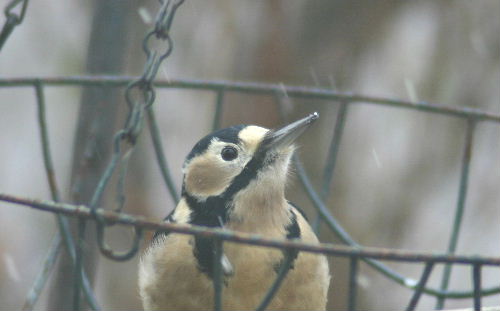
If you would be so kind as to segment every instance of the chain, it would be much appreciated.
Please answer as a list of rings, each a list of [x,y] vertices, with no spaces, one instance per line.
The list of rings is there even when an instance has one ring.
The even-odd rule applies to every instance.
[[[185,0],[165,0],[162,5],[156,18],[155,27],[145,37],[142,43],[142,47],[147,58],[142,76],[138,79],[128,85],[125,95],[127,103],[129,107],[129,114],[124,131],[123,139],[126,139],[134,145],[142,127],[143,112],[152,105],[155,99],[155,91],[152,84],[163,60],[171,54],[173,47],[173,43],[169,33],[173,19],[177,9]],[[159,48],[152,47],[155,40]]]
[[[7,39],[13,31],[15,27],[22,23],[25,15],[28,3],[28,0],[13,0],[4,8],[4,13],[6,17],[6,20],[1,32],[0,33],[0,51]],[[20,11],[19,13],[15,12],[14,13],[15,9],[19,9]]]
[[[147,33],[142,43],[142,47],[147,57],[142,75],[136,80],[130,83],[125,90],[125,98],[129,111],[123,128],[116,133],[113,140],[113,152],[111,160],[98,184],[90,203],[92,209],[97,220],[98,244],[101,251],[106,257],[116,260],[126,260],[136,253],[142,232],[141,230],[136,230],[133,244],[129,251],[122,253],[116,253],[106,245],[104,235],[105,226],[114,224],[104,220],[95,213],[105,189],[117,167],[121,166],[118,178],[115,203],[116,205],[115,212],[121,212],[125,204],[125,181],[129,160],[143,127],[145,112],[153,105],[155,98],[155,90],[153,86],[153,82],[162,63],[173,51],[173,42],[170,36],[170,30],[174,16],[178,8],[185,0],[164,0],[157,15],[154,28]]]

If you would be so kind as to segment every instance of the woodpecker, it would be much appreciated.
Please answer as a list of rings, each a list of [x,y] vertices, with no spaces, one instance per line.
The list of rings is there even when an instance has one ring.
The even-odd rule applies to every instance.
[[[176,207],[166,218],[165,222],[225,228],[236,231],[257,234],[267,238],[282,239],[295,239],[310,243],[319,243],[303,213],[285,199],[285,187],[288,178],[290,161],[295,148],[293,143],[320,115],[313,113],[307,117],[273,131],[254,125],[239,125],[219,130],[201,139],[187,156],[183,169],[182,197]],[[213,273],[214,245],[212,240],[207,238],[158,231],[150,245],[141,257],[139,267],[139,289],[144,310],[207,310],[213,307]],[[222,310],[251,310],[257,307],[273,282],[287,253],[282,250],[229,242],[225,242],[221,263],[223,274]],[[327,259],[322,255],[293,251],[288,254],[293,262],[279,290],[269,305],[268,310],[325,310],[330,277]]]

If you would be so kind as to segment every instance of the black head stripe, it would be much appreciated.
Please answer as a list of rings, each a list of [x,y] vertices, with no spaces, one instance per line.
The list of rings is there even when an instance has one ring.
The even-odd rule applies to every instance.
[[[220,227],[226,223],[229,212],[231,208],[230,203],[231,202],[220,196],[207,198],[205,202],[200,202],[195,198],[186,193],[185,192],[184,196],[189,207],[192,211],[191,215],[190,224],[211,227]],[[214,243],[212,239],[199,236],[195,236],[195,244],[193,250],[193,254],[197,260],[199,270],[211,278],[213,275]]]
[[[289,224],[285,228],[287,233],[286,238],[289,239],[297,239],[301,237],[301,232],[300,228],[298,224],[297,217],[295,213],[291,208],[290,211],[290,216],[291,220]]]
[[[297,216],[293,210],[294,209],[290,209],[290,223],[285,227],[286,231],[286,239],[299,239],[301,236],[301,232],[300,227],[297,220]],[[291,256],[292,261],[289,269],[293,269],[294,265],[299,253],[298,249],[284,249],[283,252],[284,256]],[[273,266],[275,272],[277,273],[280,269],[284,261],[283,257],[278,263]]]
[[[210,278],[213,278],[214,268],[213,270],[214,256],[214,250],[215,248],[213,239],[195,236],[195,246],[193,249],[193,254],[197,260],[199,272],[200,271],[204,273]]]
[[[309,221],[309,220],[306,214],[303,209],[296,205],[295,203],[288,201],[288,203],[296,209],[303,217],[308,223]]]
[[[221,141],[237,144],[239,143],[239,132],[247,126],[245,125],[237,125],[227,128],[218,130],[206,136],[199,141],[193,148],[186,158],[186,162],[190,160],[194,157],[205,152],[213,138],[217,138]]]
[[[232,200],[233,196],[239,191],[245,188],[256,177],[259,170],[264,164],[265,158],[265,152],[262,152],[262,144],[261,144],[251,160],[246,165],[239,175],[234,178],[230,185],[223,194],[219,195],[218,197],[223,199],[223,201],[227,201]],[[209,146],[212,139],[216,138],[222,141],[237,144],[240,142],[239,135],[240,131],[247,127],[247,125],[238,125],[220,130],[208,135],[199,141],[193,148],[187,157],[185,163],[189,162],[194,157],[205,152]],[[187,193],[183,183],[182,195],[186,197]],[[192,205],[188,202],[190,207]]]
[[[233,179],[229,187],[221,195],[209,197],[202,201],[190,195],[183,186],[182,194],[192,212],[191,215],[190,224],[212,227],[222,227],[226,222],[232,206],[232,202],[235,194],[249,185],[251,181],[255,179],[265,160],[265,153],[260,152],[260,147],[238,176]],[[187,162],[194,157],[205,152],[214,138],[222,141],[236,144],[240,143],[239,136],[240,131],[246,127],[245,125],[239,125],[217,131],[201,139],[194,147],[186,159]],[[213,240],[202,237],[195,237],[195,244],[193,249],[193,253],[197,260],[200,271],[211,277],[213,273]],[[294,232],[289,238],[293,238],[296,233],[295,227],[289,229]],[[293,215],[294,221],[296,223],[295,215]]]
[[[249,185],[251,181],[255,179],[260,169],[263,165],[265,159],[263,155],[257,152],[254,156],[246,165],[239,175],[234,178],[229,186],[224,193],[223,196],[228,199],[232,199],[236,193],[245,188]]]
[[[184,196],[188,205],[192,212],[191,215],[190,224],[212,227],[219,227],[226,222],[228,213],[230,208],[230,200],[227,200],[223,197],[219,196],[209,197],[205,201],[201,202],[187,193],[183,193]]]

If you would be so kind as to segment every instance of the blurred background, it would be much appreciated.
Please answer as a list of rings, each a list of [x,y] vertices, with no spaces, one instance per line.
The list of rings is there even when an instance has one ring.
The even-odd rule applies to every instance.
[[[172,33],[174,52],[162,65],[157,79],[181,78],[256,81],[331,88],[338,91],[479,109],[499,115],[500,107],[500,2],[493,0],[345,1],[300,1],[187,0],[177,11]],[[350,105],[327,206],[346,229],[361,245],[443,253],[447,248],[457,197],[466,124],[464,119],[372,104]],[[24,22],[16,28],[0,53],[0,77],[59,76],[94,74],[141,75],[145,59],[140,44],[156,15],[159,2],[123,0],[93,1],[30,1]],[[45,87],[48,123],[57,179],[65,201],[86,203],[110,155],[112,134],[123,125],[126,109],[122,88],[107,90],[95,87]],[[51,197],[44,172],[33,88],[0,88],[0,192],[47,200]],[[475,130],[468,193],[457,253],[500,256],[500,123],[481,122]],[[0,202],[0,309],[20,309],[57,229],[54,215]],[[166,155],[178,189],[181,185],[183,159],[196,141],[211,130],[215,98],[212,92],[157,89],[156,110]],[[132,158],[125,212],[161,219],[175,206],[161,179],[148,133],[144,133]],[[87,269],[104,310],[132,310],[140,308],[137,286],[137,256],[128,262],[113,262],[93,251],[93,240],[88,238]],[[287,120],[297,119],[315,110],[322,116],[316,126],[301,139],[299,153],[317,189],[321,187],[322,170],[339,105],[332,101],[292,100],[287,109]],[[364,310],[402,309],[413,294],[361,264],[357,308]],[[222,118],[222,126],[247,123],[270,127],[281,125],[279,113],[270,97],[227,93]],[[59,256],[58,268],[45,288],[36,310],[69,309],[71,296],[67,256]],[[347,260],[332,258],[329,310],[345,310],[348,270]],[[289,185],[288,198],[302,206],[311,219],[315,215],[296,177]],[[127,249],[133,234],[127,229],[113,227],[106,238],[115,249]],[[470,269],[455,267],[449,289],[470,290]],[[418,279],[423,265],[388,263],[403,274]],[[483,269],[483,286],[499,285],[500,269]],[[425,295],[417,306],[419,310],[434,309],[436,299]],[[471,307],[472,300],[447,300],[446,308]],[[439,287],[442,265],[435,268],[428,285]],[[483,306],[499,305],[499,296],[483,298]],[[339,242],[325,228],[320,239],[325,242]],[[103,206],[111,209],[113,196],[111,191]]]

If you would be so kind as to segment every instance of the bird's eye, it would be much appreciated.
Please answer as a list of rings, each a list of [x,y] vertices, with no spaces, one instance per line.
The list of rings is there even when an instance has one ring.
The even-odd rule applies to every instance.
[[[221,154],[222,158],[226,161],[230,161],[235,159],[238,155],[238,153],[237,149],[231,146],[227,146],[222,149]]]

